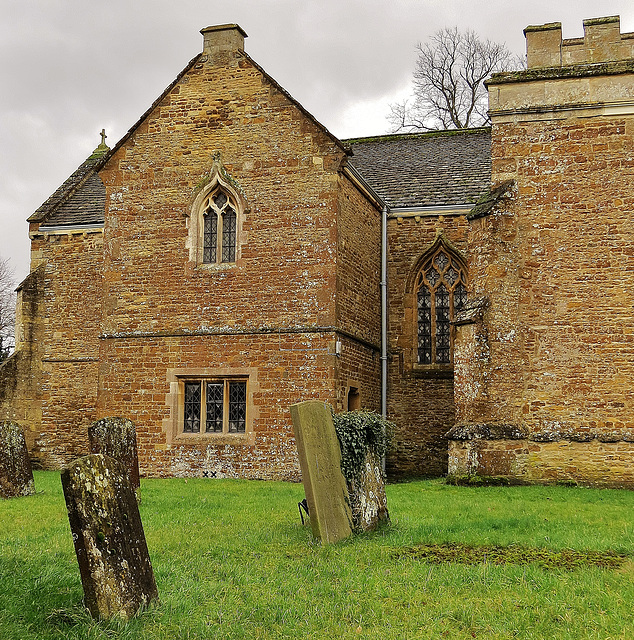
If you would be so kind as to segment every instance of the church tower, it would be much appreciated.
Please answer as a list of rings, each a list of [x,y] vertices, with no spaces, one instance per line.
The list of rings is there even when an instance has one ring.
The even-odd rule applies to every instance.
[[[584,20],[584,38],[562,39],[561,23],[526,27],[527,70],[497,74],[488,83],[492,136],[492,189],[471,212],[468,245],[470,284],[470,301],[456,322],[455,373],[456,424],[450,433],[449,473],[505,476],[528,481],[577,481],[609,486],[634,486],[634,329],[632,319],[634,304],[634,33],[621,33],[619,17]]]

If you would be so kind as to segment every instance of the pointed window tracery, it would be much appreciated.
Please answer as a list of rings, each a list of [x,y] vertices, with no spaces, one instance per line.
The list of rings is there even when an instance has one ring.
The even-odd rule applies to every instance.
[[[213,264],[218,263],[231,263],[236,261],[237,229],[237,218],[236,207],[231,198],[223,190],[218,190],[208,197],[203,204],[203,263]]]
[[[425,262],[416,280],[417,318],[417,362],[423,365],[449,365],[453,362],[451,326],[457,312],[465,305],[467,295],[465,270],[458,259],[441,243]]]

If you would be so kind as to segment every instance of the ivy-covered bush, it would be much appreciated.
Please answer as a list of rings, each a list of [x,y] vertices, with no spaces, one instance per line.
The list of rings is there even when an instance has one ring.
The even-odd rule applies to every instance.
[[[395,426],[376,412],[365,410],[358,410],[333,415],[334,426],[340,443],[342,459],[341,464],[342,470],[347,482],[358,481],[362,474],[367,454],[369,450],[379,459],[383,458],[388,449]]]

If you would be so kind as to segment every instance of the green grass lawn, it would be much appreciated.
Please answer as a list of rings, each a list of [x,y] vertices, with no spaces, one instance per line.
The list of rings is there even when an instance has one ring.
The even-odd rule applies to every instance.
[[[366,638],[391,639],[441,638],[634,639],[634,564],[629,560],[618,569],[583,567],[572,570],[542,568],[542,564],[433,563],[411,551],[419,546],[452,543],[560,551],[566,549],[634,554],[634,492],[560,487],[455,487],[434,480],[391,485],[387,489],[392,525],[376,533],[365,535],[325,548],[313,541],[309,526],[301,527],[296,503],[304,496],[299,484],[227,480],[150,479],[142,481],[141,513],[162,602],[129,622],[93,622],[82,606],[82,590],[58,473],[35,472],[36,496],[0,501],[0,640],[93,639],[163,639]]]

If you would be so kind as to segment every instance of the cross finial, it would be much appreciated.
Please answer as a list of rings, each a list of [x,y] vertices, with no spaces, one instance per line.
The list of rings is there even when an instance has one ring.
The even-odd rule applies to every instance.
[[[105,145],[105,140],[107,136],[104,129],[103,128],[100,134],[101,136],[101,145]]]

